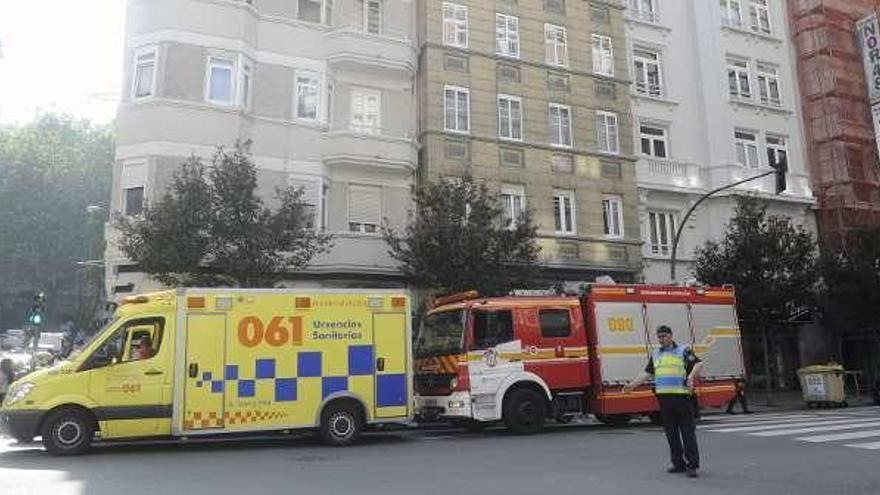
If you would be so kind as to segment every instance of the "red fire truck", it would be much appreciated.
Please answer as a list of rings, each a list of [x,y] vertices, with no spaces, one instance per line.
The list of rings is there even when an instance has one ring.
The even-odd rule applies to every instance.
[[[517,433],[529,433],[539,430],[548,419],[567,423],[575,414],[590,413],[604,423],[622,424],[637,416],[657,417],[658,406],[650,384],[624,395],[622,386],[642,371],[655,344],[654,331],[661,323],[672,327],[677,343],[690,345],[706,364],[695,392],[702,406],[720,407],[735,395],[735,381],[743,377],[743,362],[733,288],[638,285],[593,285],[581,296],[515,296],[482,298],[474,291],[438,299],[434,308],[424,318],[415,343],[416,414],[422,421],[448,420],[475,427],[500,420]]]

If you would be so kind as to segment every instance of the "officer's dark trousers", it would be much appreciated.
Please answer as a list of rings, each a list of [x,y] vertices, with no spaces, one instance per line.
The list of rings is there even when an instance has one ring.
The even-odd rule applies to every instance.
[[[699,457],[695,429],[693,403],[689,395],[663,394],[658,396],[664,423],[664,427],[670,450],[672,466],[679,468],[690,468],[695,469],[699,468]]]

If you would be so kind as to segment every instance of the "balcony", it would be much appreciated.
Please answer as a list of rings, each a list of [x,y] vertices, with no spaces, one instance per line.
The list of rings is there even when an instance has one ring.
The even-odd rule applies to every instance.
[[[706,178],[706,189],[712,189],[743,180],[756,175],[770,171],[767,167],[756,168],[748,167],[738,164],[728,164],[723,166],[712,167],[705,170]],[[786,176],[787,189],[778,197],[801,198],[807,198],[811,200],[813,195],[810,179],[806,174],[790,172]],[[733,190],[745,191],[770,195],[775,195],[775,176],[771,174],[765,177],[736,186]]]
[[[663,188],[680,189],[700,189],[704,187],[700,165],[659,158],[647,157],[641,157],[636,164],[636,171],[637,181],[639,185],[655,186]]]
[[[417,163],[417,145],[411,132],[347,123],[342,125],[334,126],[323,135],[323,162],[328,165],[369,165],[386,168],[414,170]]]
[[[365,22],[357,15],[349,15],[338,20],[326,35],[326,50],[325,55],[328,63],[337,67],[361,71],[374,71],[380,73],[390,71],[399,71],[402,76],[413,75],[416,69],[416,53],[411,34],[400,28],[392,26],[388,23],[384,26],[366,26]]]

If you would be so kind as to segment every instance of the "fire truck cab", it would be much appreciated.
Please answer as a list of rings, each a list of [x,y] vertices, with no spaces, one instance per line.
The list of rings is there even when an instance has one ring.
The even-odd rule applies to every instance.
[[[692,347],[705,363],[703,378],[697,388],[698,401],[705,406],[720,406],[733,397],[735,380],[743,378],[743,364],[732,289],[634,285],[596,285],[583,296],[518,296],[482,298],[473,292],[442,298],[423,320],[415,344],[416,416],[423,421],[442,419],[476,426],[500,420],[517,433],[529,433],[539,430],[549,418],[566,423],[574,414],[591,413],[605,423],[623,423],[638,415],[652,416],[659,409],[650,384],[624,395],[622,386],[642,371],[655,344],[654,329],[663,323],[673,328],[676,341]]]

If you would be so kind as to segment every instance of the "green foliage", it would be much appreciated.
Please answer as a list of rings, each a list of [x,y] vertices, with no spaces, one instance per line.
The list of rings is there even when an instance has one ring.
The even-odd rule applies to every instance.
[[[828,251],[821,257],[821,271],[824,283],[823,302],[827,314],[835,323],[838,328],[862,329],[877,328],[880,321],[880,227],[852,232],[848,237],[846,250]]]
[[[103,258],[103,225],[106,220],[115,147],[114,126],[95,125],[66,115],[40,114],[33,122],[21,125],[0,127],[0,254],[0,289],[3,295],[0,302],[0,320],[4,326],[19,327],[23,324],[27,307],[35,293],[46,290],[48,314],[44,326],[56,327],[65,320],[71,319],[88,326],[95,306],[102,297],[103,271],[100,266],[85,267],[77,265],[78,261]],[[88,211],[87,206],[102,206]]]
[[[248,151],[248,144],[238,144],[234,150],[218,148],[212,159],[212,165],[208,171],[199,157],[191,157],[180,167],[170,188],[160,200],[146,206],[141,218],[118,217],[115,221],[122,234],[119,245],[122,251],[144,271],[167,286],[210,286],[271,287],[291,272],[303,269],[313,257],[330,248],[331,236],[313,229],[314,209],[302,201],[303,192],[292,188],[276,189],[276,197],[279,207],[272,212],[257,195],[257,171]]]
[[[737,292],[739,317],[744,320],[757,321],[785,319],[797,308],[814,305],[818,278],[816,247],[813,237],[801,227],[795,227],[789,218],[766,216],[766,205],[753,198],[740,198],[734,216],[727,226],[724,238],[719,242],[709,241],[697,250],[696,265],[696,275],[701,282],[712,285],[733,284]]]
[[[400,235],[390,228],[383,228],[383,235],[389,246],[389,255],[400,263],[400,268],[411,283],[417,287],[447,293],[473,289],[487,295],[507,293],[511,289],[528,287],[534,274],[539,248],[535,242],[536,230],[529,212],[525,212],[513,229],[503,228],[503,210],[496,195],[490,194],[485,185],[467,177],[459,179],[449,179],[425,184],[414,191],[416,215]]]

